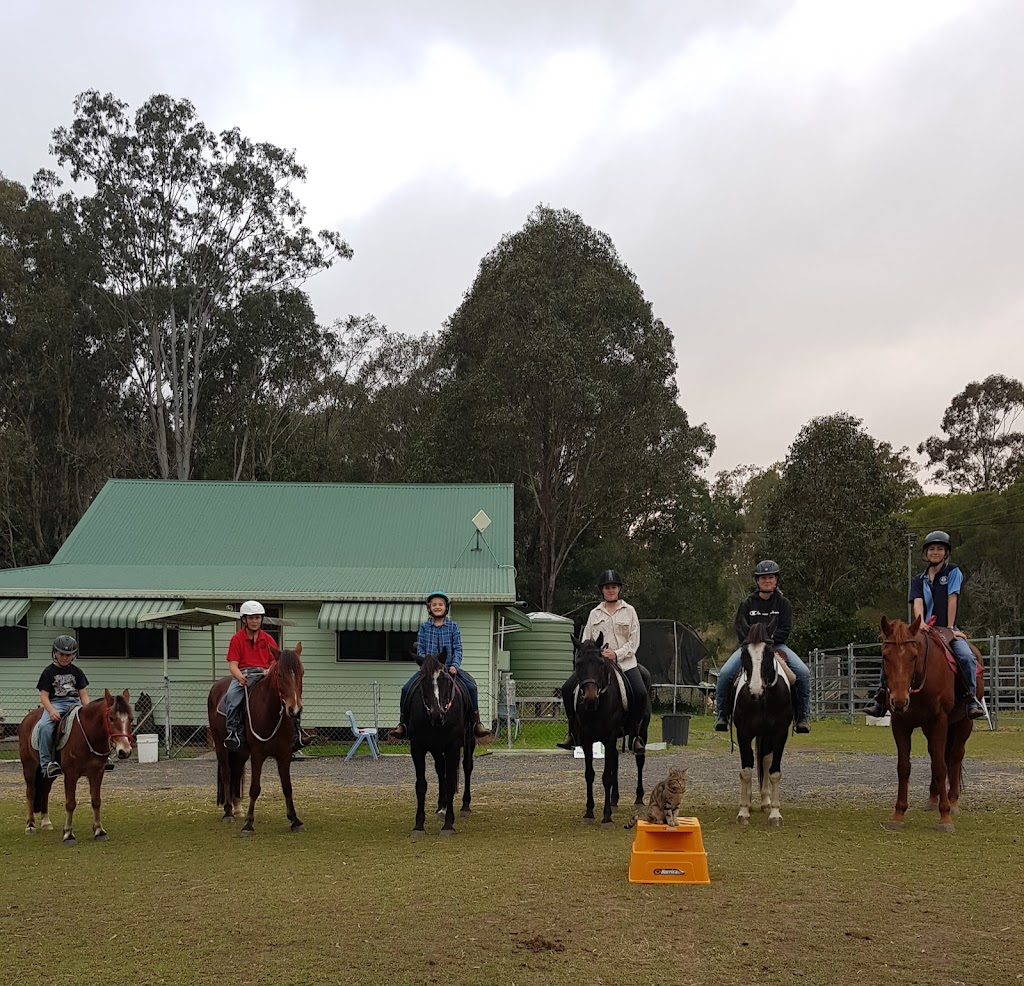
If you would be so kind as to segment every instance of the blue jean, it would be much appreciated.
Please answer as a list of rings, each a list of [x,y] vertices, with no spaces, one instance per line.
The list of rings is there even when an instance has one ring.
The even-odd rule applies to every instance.
[[[478,689],[475,681],[459,668],[457,677],[467,690],[470,696],[473,711],[478,713],[479,709]],[[404,712],[406,705],[406,701],[410,690],[419,677],[419,671],[404,684],[401,690],[400,705],[401,714],[404,716]]]
[[[728,711],[727,706],[732,693],[735,680],[741,669],[741,649],[737,649],[730,657],[720,671],[716,688],[716,712],[719,716]],[[810,673],[806,665],[794,651],[785,645],[776,645],[775,649],[784,652],[788,665],[796,676],[797,691],[800,702],[800,711],[803,716],[808,716],[810,711]]]
[[[49,712],[44,708],[38,735],[38,739],[40,768],[44,771],[53,759],[55,738],[57,723],[51,719]],[[59,698],[51,700],[51,705],[63,715],[67,710],[82,704],[78,698]]]
[[[224,701],[227,734],[241,734],[244,730],[241,711],[244,700],[244,689],[241,683],[232,677]],[[253,683],[266,673],[266,668],[241,668],[248,682]]]

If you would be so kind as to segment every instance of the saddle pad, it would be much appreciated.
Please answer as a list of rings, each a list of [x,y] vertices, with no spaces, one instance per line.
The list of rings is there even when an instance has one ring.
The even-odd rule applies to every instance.
[[[616,663],[614,667],[615,677],[617,682],[624,711],[629,711],[629,705],[628,690],[625,675]],[[579,704],[580,698],[580,686],[578,683],[575,689],[573,698],[574,706]]]
[[[55,750],[59,751],[66,745],[73,724],[80,714],[82,706],[75,706],[63,717],[57,725],[59,732],[55,746]],[[43,714],[37,722],[31,733],[31,748],[38,752],[39,748],[38,741],[40,727],[48,713],[44,710]]]

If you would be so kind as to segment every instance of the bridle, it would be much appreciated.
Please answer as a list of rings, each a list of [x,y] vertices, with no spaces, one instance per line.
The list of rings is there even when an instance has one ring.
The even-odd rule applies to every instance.
[[[600,699],[610,686],[611,679],[606,666],[606,660],[599,654],[601,664],[597,665],[594,661],[595,666],[600,667],[602,672],[604,672],[603,676],[583,678],[578,676],[578,687],[577,700],[576,704],[579,705],[584,699],[584,690],[586,685],[593,685],[597,690],[597,698]],[[603,683],[599,678],[603,677]]]
[[[286,710],[286,700],[280,681],[281,673],[275,669],[273,682],[279,698],[279,717],[271,733],[266,737],[259,735],[255,729],[252,720],[249,693],[249,687],[243,688],[246,710],[246,716],[249,728],[254,738],[261,742],[269,742],[276,734],[283,722]],[[266,673],[261,676],[259,680],[270,676],[271,672],[269,668]],[[256,681],[254,686],[260,682]]]
[[[927,629],[922,631],[924,636],[923,649],[918,649],[915,655],[909,690],[910,695],[919,694],[923,689],[927,679],[928,653],[929,653],[931,632]],[[913,684],[919,661],[922,663],[920,683],[915,689]],[[893,641],[883,641],[883,647],[887,644],[891,646],[902,646]],[[907,643],[917,646],[920,642],[911,638]],[[892,696],[887,681],[886,686],[887,695]]]
[[[133,732],[116,732],[112,730],[110,720],[111,712],[116,713],[116,702],[110,711],[105,710],[102,716],[105,734],[108,742],[108,749],[106,753],[99,752],[93,747],[81,719],[83,709],[75,717],[81,730],[87,747],[92,754],[107,760],[114,749],[114,740],[118,738],[127,738],[132,748],[137,747]],[[129,722],[131,717],[129,714]]]

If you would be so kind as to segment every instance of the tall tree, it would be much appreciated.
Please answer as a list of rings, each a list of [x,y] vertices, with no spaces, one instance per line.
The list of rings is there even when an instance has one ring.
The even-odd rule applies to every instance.
[[[437,478],[514,482],[517,490],[517,564],[523,591],[545,609],[553,607],[559,575],[580,538],[589,531],[622,532],[636,519],[674,513],[714,446],[706,426],[691,427],[678,402],[671,334],[654,315],[632,273],[622,262],[608,236],[588,226],[574,212],[538,207],[521,230],[505,236],[481,262],[476,280],[444,329],[434,367],[438,397],[429,416],[432,429],[424,468]]]
[[[53,152],[75,182],[86,180],[89,193],[79,200],[80,217],[98,246],[107,297],[118,317],[120,332],[116,341],[127,372],[145,400],[150,418],[157,470],[161,477],[190,478],[210,350],[216,347],[223,314],[234,310],[248,293],[293,287],[352,251],[339,234],[326,230],[314,235],[304,223],[304,211],[293,189],[307,175],[291,151],[244,137],[236,128],[216,134],[206,127],[190,102],[156,94],[130,116],[126,102],[89,90],[76,98],[74,123],[53,133]]]
[[[67,210],[0,176],[0,568],[49,562],[109,475],[133,475],[143,466],[135,452],[139,443],[138,408],[124,398],[117,364],[101,341],[107,328],[95,285],[100,269],[93,245]]]
[[[928,467],[934,467],[934,480],[948,486],[951,493],[1003,490],[1019,476],[1024,475],[1024,433],[1015,426],[1024,408],[1024,385],[1018,380],[994,373],[980,382],[974,381],[953,398],[942,419],[941,428],[945,437],[932,436],[918,446],[918,454],[928,454]]]
[[[905,528],[896,515],[919,490],[905,449],[897,451],[867,434],[858,418],[842,413],[813,419],[802,428],[790,449],[765,514],[765,533],[760,547],[764,554],[778,560],[783,570],[784,590],[791,596],[797,617],[820,627],[819,645],[847,642],[831,640],[822,613],[833,614],[837,633],[848,634],[848,625],[838,625],[903,582]]]

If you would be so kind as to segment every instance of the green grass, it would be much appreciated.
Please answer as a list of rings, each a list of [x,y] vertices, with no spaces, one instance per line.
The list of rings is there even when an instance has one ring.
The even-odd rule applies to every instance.
[[[541,790],[513,782],[478,787],[474,816],[458,819],[455,839],[442,840],[430,815],[426,840],[411,842],[412,790],[341,787],[298,783],[296,800],[307,831],[290,835],[276,785],[269,784],[257,810],[257,836],[247,841],[221,822],[208,798],[191,789],[156,795],[119,791],[108,798],[104,819],[112,840],[63,849],[58,832],[23,835],[21,801],[6,792],[0,802],[0,876],[4,981],[15,983],[252,984],[518,984],[811,984],[827,986],[857,982],[937,984],[1017,982],[1024,959],[1024,926],[1016,902],[1024,875],[1021,804],[990,803],[960,815],[952,837],[934,831],[935,816],[913,811],[899,834],[882,829],[877,808],[785,805],[785,829],[770,831],[760,815],[746,831],[734,825],[734,808],[694,801],[685,807],[702,820],[711,873],[711,887],[629,885],[626,876],[632,835],[621,828],[625,807],[612,830],[580,825],[579,783]],[[67,947],[53,947],[54,935],[78,928]],[[88,833],[88,807],[79,812],[78,836]]]

